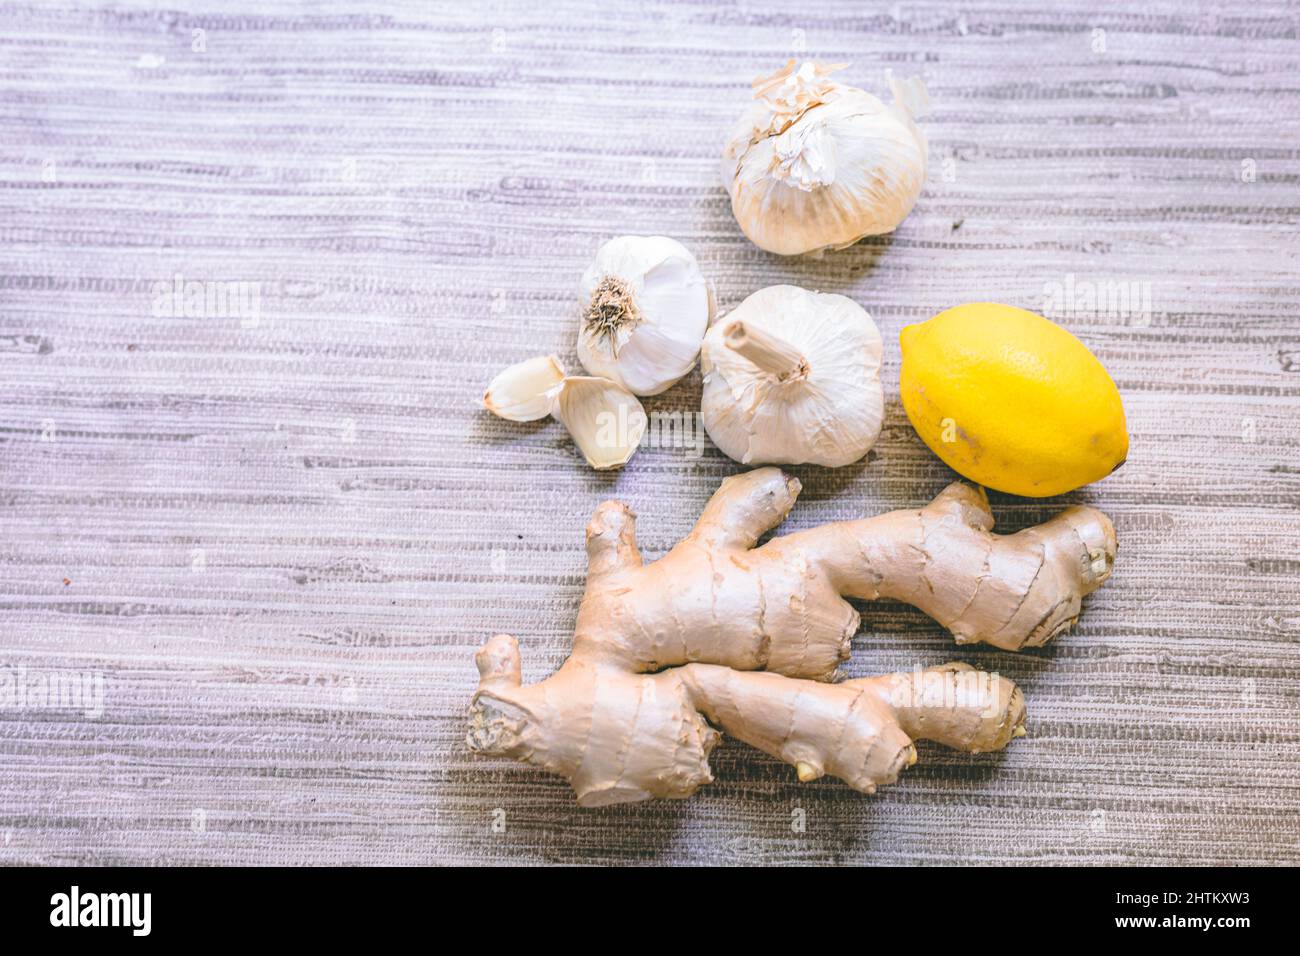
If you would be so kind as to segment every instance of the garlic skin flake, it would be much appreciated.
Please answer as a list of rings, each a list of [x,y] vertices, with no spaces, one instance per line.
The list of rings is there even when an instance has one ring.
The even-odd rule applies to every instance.
[[[600,470],[619,467],[626,463],[636,451],[646,428],[647,417],[638,399],[621,385],[599,377],[569,376],[564,379],[557,391],[552,414],[564,424],[591,467]]]
[[[733,213],[743,231],[759,248],[785,256],[847,247],[865,237],[894,231],[911,210],[925,182],[928,151],[927,139],[913,121],[929,111],[929,97],[919,76],[900,81],[887,74],[894,102],[888,106],[875,96],[829,78],[845,64],[825,65],[791,60],[779,71],[752,84],[756,101],[732,133],[723,153],[723,179],[731,197]]]
[[[756,291],[732,312],[717,321],[706,336],[702,350],[703,388],[701,413],[706,430],[719,450],[743,464],[814,464],[837,468],[862,458],[878,438],[883,418],[883,390],[879,378],[883,341],[868,312],[842,295],[812,292],[787,284]]]
[[[589,374],[610,379],[639,396],[657,395],[672,386],[694,367],[712,312],[712,299],[706,281],[693,255],[683,245],[667,237],[625,236],[606,241],[581,279],[582,318],[577,345],[578,358]]]
[[[488,411],[506,420],[525,422],[542,419],[551,413],[555,389],[565,377],[564,370],[555,355],[532,358],[508,367],[493,379],[484,395],[483,402]]]

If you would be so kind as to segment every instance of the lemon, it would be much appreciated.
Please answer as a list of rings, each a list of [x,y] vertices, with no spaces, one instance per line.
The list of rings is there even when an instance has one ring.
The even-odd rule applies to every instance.
[[[990,488],[1032,498],[1061,494],[1107,476],[1125,460],[1129,444],[1119,390],[1099,360],[1071,333],[1033,312],[997,303],[971,303],[948,309],[928,321],[902,329],[901,399],[911,423],[930,449],[959,474]]]

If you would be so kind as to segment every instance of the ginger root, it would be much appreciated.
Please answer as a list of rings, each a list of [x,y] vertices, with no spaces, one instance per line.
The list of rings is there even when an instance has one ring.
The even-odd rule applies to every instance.
[[[725,479],[691,533],[661,559],[645,566],[636,547],[633,513],[619,501],[604,502],[586,529],[589,573],[570,656],[557,672],[539,683],[523,686],[517,640],[495,635],[475,654],[481,681],[472,703],[468,745],[478,753],[521,759],[570,780],[581,806],[687,796],[713,779],[707,760],[721,730],[793,765],[804,782],[828,773],[869,794],[917,760],[913,740],[928,739],[971,753],[999,749],[1024,732],[1024,697],[1011,681],[957,663],[918,672],[832,683],[858,629],[859,615],[844,598],[893,598],[914,605],[944,625],[960,643],[983,642],[1007,649],[1041,645],[1077,620],[1082,599],[1109,577],[1117,547],[1112,523],[1098,510],[1073,506],[1042,525],[1004,536],[992,534],[993,519],[983,490],[955,482],[924,508],[823,525],[754,545],[789,514],[800,489],[798,480],[770,466]]]

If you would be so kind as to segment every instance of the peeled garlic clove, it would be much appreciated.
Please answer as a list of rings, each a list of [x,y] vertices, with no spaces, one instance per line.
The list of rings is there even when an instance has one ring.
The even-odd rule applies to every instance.
[[[694,366],[711,314],[711,298],[707,283],[692,253],[672,238],[625,236],[605,242],[581,280],[581,300],[583,311],[577,346],[578,357],[589,374],[610,379],[639,396],[661,393],[686,375]]]
[[[702,347],[703,387],[701,417],[713,443],[727,455],[745,464],[818,464],[834,468],[862,458],[878,438],[883,418],[883,391],[879,379],[883,345],[877,328],[866,311],[845,296],[812,292],[783,284],[757,291],[710,329]]]
[[[492,380],[483,398],[483,404],[490,412],[504,419],[523,422],[541,419],[550,414],[555,390],[564,378],[564,370],[554,355],[529,359],[511,366],[500,373]]]
[[[929,110],[929,99],[920,77],[897,81],[889,75],[894,104],[887,106],[873,95],[829,78],[844,66],[791,61],[773,75],[754,81],[755,102],[733,133],[724,151],[723,178],[731,197],[733,213],[745,234],[762,249],[787,256],[852,245],[863,237],[893,231],[910,212],[925,182],[928,148],[926,139],[913,120]]]
[[[642,406],[635,396],[618,384],[600,377],[569,376],[558,387],[552,414],[563,423],[591,466],[596,469],[616,468],[626,463],[633,456],[645,430],[647,418]]]

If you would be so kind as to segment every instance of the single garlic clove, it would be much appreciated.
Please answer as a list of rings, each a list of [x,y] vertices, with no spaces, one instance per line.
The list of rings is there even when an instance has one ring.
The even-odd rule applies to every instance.
[[[504,419],[523,422],[538,420],[550,415],[555,391],[564,378],[564,370],[554,355],[529,359],[511,366],[499,373],[491,382],[483,398],[483,403],[487,410]]]
[[[568,376],[558,386],[552,414],[563,423],[591,466],[597,470],[620,467],[633,457],[648,422],[643,407],[634,395],[617,383],[598,377]]]
[[[712,314],[712,297],[706,281],[693,255],[683,245],[667,237],[624,236],[605,242],[582,278],[580,294],[583,311],[577,346],[578,357],[589,374],[610,379],[638,395],[655,395],[667,389],[693,369]]]

